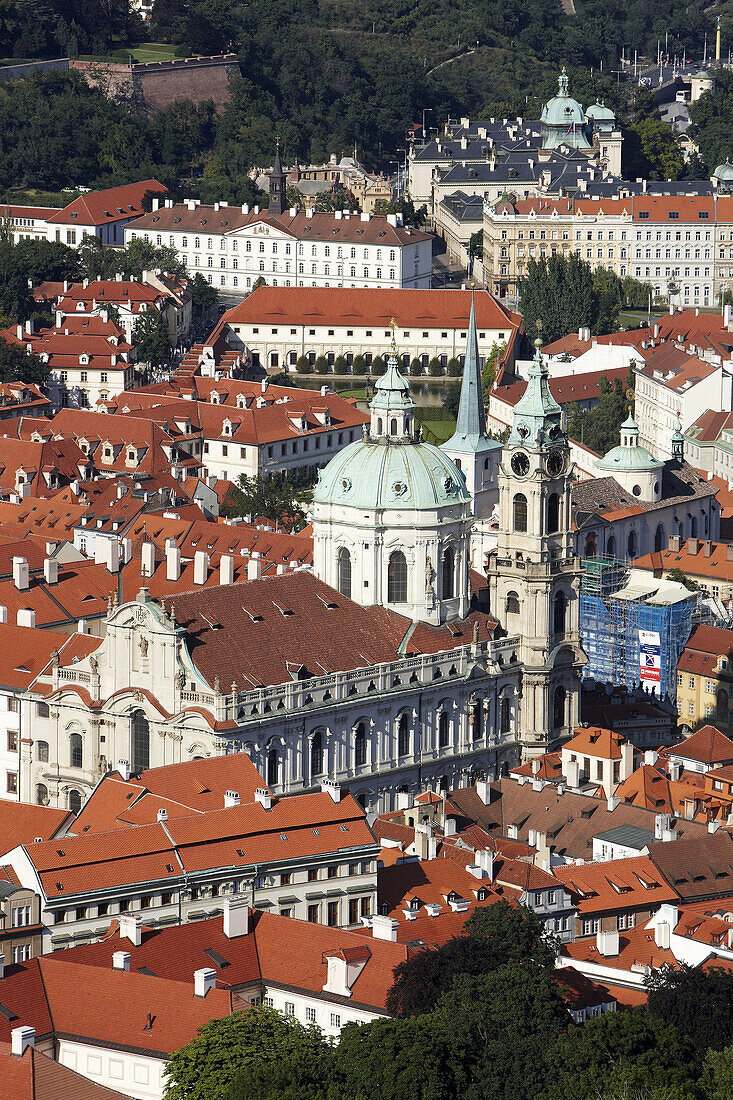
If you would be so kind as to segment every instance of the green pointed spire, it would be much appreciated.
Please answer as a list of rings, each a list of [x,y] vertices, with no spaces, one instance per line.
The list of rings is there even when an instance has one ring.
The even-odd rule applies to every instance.
[[[483,388],[482,371],[478,350],[474,295],[472,291],[470,315],[458,413],[455,434],[441,446],[444,451],[468,454],[497,449],[497,444],[487,436]]]

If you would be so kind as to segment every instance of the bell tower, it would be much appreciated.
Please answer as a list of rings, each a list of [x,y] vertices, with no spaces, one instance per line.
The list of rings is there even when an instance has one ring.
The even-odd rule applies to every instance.
[[[526,391],[514,409],[512,429],[498,471],[500,529],[496,554],[490,555],[487,571],[492,612],[508,635],[520,636],[520,653],[524,668],[520,731],[524,759],[539,755],[571,734],[579,719],[580,669],[585,660],[579,642],[579,600],[580,564],[574,553],[571,519],[571,489],[573,470],[568,441],[562,426],[562,410],[550,393],[548,371],[537,340],[535,356],[530,367]]]
[[[269,197],[268,213],[280,216],[284,213],[287,207],[287,179],[281,163],[279,139],[277,145],[274,166],[270,174]]]

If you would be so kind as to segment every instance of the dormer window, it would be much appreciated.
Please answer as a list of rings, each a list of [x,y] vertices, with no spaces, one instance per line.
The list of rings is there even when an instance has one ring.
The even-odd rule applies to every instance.
[[[232,423],[228,420],[223,421],[223,434],[227,436],[232,436]]]
[[[215,391],[212,391],[210,397],[211,403],[215,404],[219,404],[220,402],[219,394]]]
[[[106,462],[111,462],[113,459],[113,451],[111,445],[105,444],[103,451],[103,460]],[[129,453],[128,456],[129,459]]]
[[[79,356],[79,364],[83,366],[88,366],[90,361],[89,354],[84,353]]]
[[[137,454],[135,448],[128,448],[127,455],[127,463],[136,463],[137,459]]]

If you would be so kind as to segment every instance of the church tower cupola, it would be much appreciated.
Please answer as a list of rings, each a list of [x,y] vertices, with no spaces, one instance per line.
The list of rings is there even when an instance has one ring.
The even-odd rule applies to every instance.
[[[566,441],[562,426],[562,409],[552,396],[549,386],[549,370],[540,350],[541,344],[539,338],[535,343],[535,356],[529,368],[527,386],[525,392],[514,408],[512,429],[508,441],[508,447],[525,446],[538,449],[555,446]]]
[[[675,429],[672,435],[671,444],[672,458],[680,462],[684,461],[684,437],[680,420],[676,421]]]
[[[386,372],[377,382],[375,388],[375,395],[370,404],[371,420],[370,434],[373,440],[383,440],[391,442],[409,442],[415,439],[414,427],[415,403],[410,393],[409,383],[399,370],[396,346],[394,336]]]

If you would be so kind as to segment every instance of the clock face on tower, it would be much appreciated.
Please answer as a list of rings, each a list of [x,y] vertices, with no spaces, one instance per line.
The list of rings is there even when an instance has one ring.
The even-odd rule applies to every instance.
[[[565,455],[560,449],[551,451],[546,461],[546,466],[548,474],[554,477],[558,476],[563,472],[565,465]]]
[[[527,475],[530,465],[528,456],[523,451],[517,451],[512,455],[511,462],[512,471],[518,476],[523,477]]]

